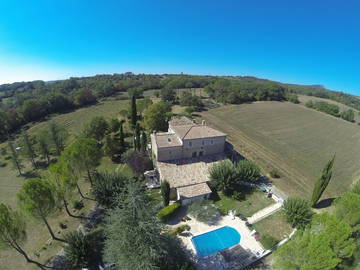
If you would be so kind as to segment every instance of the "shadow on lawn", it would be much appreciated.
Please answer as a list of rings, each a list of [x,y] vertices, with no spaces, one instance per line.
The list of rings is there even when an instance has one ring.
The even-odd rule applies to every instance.
[[[326,208],[331,206],[336,198],[326,198],[328,199],[324,199],[317,203],[314,207],[316,209],[321,209]]]

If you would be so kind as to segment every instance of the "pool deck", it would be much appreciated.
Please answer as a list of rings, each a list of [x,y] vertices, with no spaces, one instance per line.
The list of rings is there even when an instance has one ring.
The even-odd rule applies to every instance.
[[[202,270],[203,269],[219,269],[219,263],[221,264],[217,255],[213,255],[203,258],[199,258],[196,255],[196,251],[191,239],[194,236],[206,233],[225,226],[229,226],[236,229],[240,233],[241,237],[240,243],[241,247],[245,250],[250,254],[254,256],[259,256],[263,254],[264,250],[260,242],[256,241],[254,237],[250,235],[250,231],[243,221],[240,218],[227,215],[220,218],[216,224],[217,225],[210,225],[200,222],[194,218],[190,216],[192,218],[190,221],[182,222],[177,225],[185,224],[189,225],[191,228],[190,232],[192,236],[179,236],[179,237],[188,251],[189,251],[191,256],[194,260],[196,264],[198,269]]]

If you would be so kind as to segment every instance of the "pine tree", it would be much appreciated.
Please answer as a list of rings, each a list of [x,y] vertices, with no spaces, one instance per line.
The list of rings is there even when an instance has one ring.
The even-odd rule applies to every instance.
[[[137,114],[136,99],[135,95],[133,95],[131,101],[131,125],[133,129],[135,129],[137,121]]]
[[[14,168],[18,169],[19,175],[22,175],[21,169],[23,168],[22,161],[20,158],[20,157],[12,142],[9,141],[8,146],[10,150],[11,160],[13,164]]]
[[[335,158],[335,154],[334,157],[329,161],[328,162],[322,172],[322,175],[316,180],[312,195],[311,202],[313,208],[318,202],[321,196],[325,190],[329,183],[331,179],[332,175],[332,169],[334,162]]]

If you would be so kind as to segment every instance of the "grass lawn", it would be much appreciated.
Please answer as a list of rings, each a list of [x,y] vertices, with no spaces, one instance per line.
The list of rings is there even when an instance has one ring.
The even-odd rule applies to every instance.
[[[278,211],[272,215],[254,224],[253,225],[254,229],[260,234],[261,239],[265,235],[268,235],[274,238],[278,241],[280,241],[286,237],[291,233],[292,229],[291,227],[286,221],[283,211]],[[264,246],[264,243],[260,239],[260,241]]]
[[[281,178],[273,180],[274,184],[290,196],[302,196],[308,199],[311,194],[314,182],[329,159],[336,153],[336,157],[333,172],[333,178],[324,194],[323,199],[340,195],[347,190],[352,183],[360,177],[360,168],[356,158],[360,155],[360,129],[358,125],[343,120],[308,108],[300,104],[294,104],[287,102],[264,101],[247,104],[222,106],[201,113],[201,117],[211,125],[228,134],[228,141],[233,144],[237,151],[247,158],[256,162],[262,169],[265,174],[276,168],[280,172]]]
[[[240,201],[224,195],[220,192],[218,192],[219,198],[215,199],[214,202],[217,206],[222,214],[227,214],[229,210],[236,210],[236,214],[241,214],[247,217],[251,216],[258,211],[270,205],[275,203],[273,199],[267,198],[263,192],[257,190],[252,193],[246,195],[246,199]]]
[[[146,193],[150,198],[151,205],[156,206],[157,206],[161,204],[161,207],[163,203],[163,199],[160,190],[160,188],[157,188],[153,189],[147,189]]]

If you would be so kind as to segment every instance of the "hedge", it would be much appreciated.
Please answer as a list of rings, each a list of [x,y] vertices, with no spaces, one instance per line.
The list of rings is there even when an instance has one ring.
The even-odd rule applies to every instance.
[[[176,202],[172,204],[165,207],[159,211],[157,215],[160,220],[164,222],[166,221],[174,215],[180,209],[181,205],[181,203],[180,202]]]

